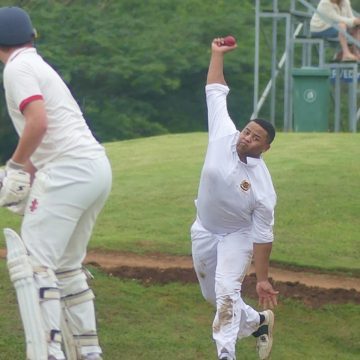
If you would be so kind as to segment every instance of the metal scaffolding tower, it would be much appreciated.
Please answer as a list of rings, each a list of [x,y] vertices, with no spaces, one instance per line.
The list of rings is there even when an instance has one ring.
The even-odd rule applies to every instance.
[[[323,39],[310,37],[310,19],[315,12],[318,1],[314,0],[289,0],[288,9],[279,11],[279,0],[273,0],[271,5],[268,0],[263,2],[271,9],[262,9],[261,0],[255,0],[255,47],[254,70],[254,84],[253,113],[251,118],[256,118],[269,95],[270,121],[275,124],[276,111],[277,77],[283,70],[283,131],[293,131],[293,81],[292,74],[296,60],[294,54],[298,45],[301,50],[301,67],[312,67],[327,68],[331,70],[334,86],[333,92],[334,108],[334,132],[341,131],[341,90],[342,74],[349,71],[352,75],[348,82],[348,131],[356,132],[360,112],[357,108],[358,80],[358,66],[356,62],[351,63],[339,62],[326,62],[325,46],[327,41]],[[260,78],[260,44],[261,22],[265,19],[271,20],[271,70],[270,79],[261,95],[259,91]],[[360,43],[348,34],[344,34],[349,42],[360,47]],[[279,44],[278,38],[280,33],[285,34],[283,44]],[[278,49],[282,45],[283,53],[278,62]],[[313,64],[314,55],[313,48],[316,47],[316,64]],[[281,24],[284,28],[283,32],[278,31]],[[344,32],[336,25],[332,25],[340,31]],[[326,21],[322,14],[317,13]],[[284,1],[281,1],[283,7]]]

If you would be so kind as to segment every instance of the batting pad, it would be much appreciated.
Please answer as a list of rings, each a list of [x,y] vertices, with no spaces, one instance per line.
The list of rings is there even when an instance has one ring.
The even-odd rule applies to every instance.
[[[7,264],[9,271],[11,280],[15,288],[19,307],[25,334],[26,344],[26,352],[28,360],[47,360],[48,358],[46,335],[43,329],[43,325],[39,302],[39,297],[35,285],[33,271],[26,248],[21,238],[16,232],[9,228],[5,228],[4,232],[7,248]]]
[[[84,358],[84,353],[86,346],[96,350],[100,349],[96,332],[95,316],[93,309],[93,300],[95,297],[92,291],[88,286],[87,282],[88,272],[85,268],[62,272],[56,273],[61,288],[64,295],[61,300],[62,306],[61,330],[62,332],[64,349],[66,354],[66,359],[71,360],[79,360]],[[94,324],[91,324],[91,319],[94,319]]]

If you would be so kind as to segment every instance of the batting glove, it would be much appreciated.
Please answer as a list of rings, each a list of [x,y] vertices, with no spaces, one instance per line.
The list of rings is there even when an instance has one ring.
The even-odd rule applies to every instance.
[[[24,216],[24,215],[28,201],[28,197],[27,197],[15,205],[8,206],[5,208],[13,213],[18,214],[16,215]]]
[[[30,174],[24,171],[22,165],[15,162],[11,160],[9,160],[6,165],[5,170],[5,175],[2,180],[2,186],[0,192],[0,206],[5,207],[16,205],[18,204],[27,197],[30,191]]]

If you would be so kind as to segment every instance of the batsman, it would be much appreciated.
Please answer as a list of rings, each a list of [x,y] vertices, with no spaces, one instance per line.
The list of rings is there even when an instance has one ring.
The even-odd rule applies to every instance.
[[[103,147],[96,140],[88,127],[81,111],[68,88],[58,74],[41,57],[34,46],[35,33],[28,13],[17,7],[1,7],[0,12],[0,60],[4,63],[3,78],[7,108],[19,138],[15,151],[0,174],[0,205],[23,216],[20,235],[10,228],[4,230],[7,247],[7,257],[10,276],[15,288],[26,339],[26,359],[31,360],[102,360],[102,353],[98,340],[94,304],[94,295],[88,284],[89,274],[82,266],[89,240],[97,217],[110,193],[112,180],[111,167]]]

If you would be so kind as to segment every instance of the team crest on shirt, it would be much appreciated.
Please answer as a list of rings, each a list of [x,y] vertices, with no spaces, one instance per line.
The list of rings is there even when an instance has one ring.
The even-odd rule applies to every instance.
[[[37,210],[38,206],[38,200],[35,198],[34,198],[31,203],[29,208],[30,212],[35,212]]]
[[[241,189],[245,191],[248,191],[249,190],[251,186],[250,182],[246,181],[248,180],[243,180],[240,185]]]

